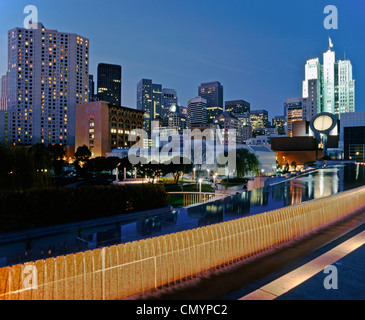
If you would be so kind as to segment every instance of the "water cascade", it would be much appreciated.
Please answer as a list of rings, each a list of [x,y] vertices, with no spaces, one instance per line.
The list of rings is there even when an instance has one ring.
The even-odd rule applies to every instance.
[[[313,232],[334,222],[364,207],[365,203],[365,188],[363,187],[327,197],[268,212],[201,228],[130,243],[98,249],[0,269],[0,300],[110,300],[123,299],[150,290],[157,289],[199,276],[203,272],[230,264],[236,261],[252,257],[266,250],[273,249],[294,239]]]

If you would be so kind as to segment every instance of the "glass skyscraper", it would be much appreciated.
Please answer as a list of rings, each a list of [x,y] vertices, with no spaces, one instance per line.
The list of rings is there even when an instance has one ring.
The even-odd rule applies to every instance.
[[[122,104],[121,84],[122,80],[122,66],[102,63],[98,65],[97,74],[97,84],[98,88],[97,92],[99,101],[105,101],[113,105],[121,106]]]
[[[213,123],[214,119],[224,112],[224,106],[223,87],[220,82],[216,81],[217,82],[212,82],[202,83],[199,88],[198,96],[204,98],[207,102],[207,123]]]
[[[236,100],[234,101],[226,101],[225,104],[225,111],[228,112],[229,112],[235,115],[244,114],[250,113],[251,109],[250,103],[247,102],[243,100]]]
[[[170,112],[177,113],[175,112],[179,113],[180,112],[178,106],[178,99],[176,91],[172,89],[168,89],[164,88],[162,90],[162,105],[161,118],[165,118]]]
[[[142,79],[137,86],[137,109],[143,111],[144,111],[144,129],[150,137],[152,133],[152,122],[161,117],[162,113],[162,85],[158,84],[154,84],[151,79]]]

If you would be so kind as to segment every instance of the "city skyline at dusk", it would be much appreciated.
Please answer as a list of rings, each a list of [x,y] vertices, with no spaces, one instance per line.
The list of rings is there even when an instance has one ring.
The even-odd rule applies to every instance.
[[[233,319],[242,312],[241,301],[263,300],[365,300],[365,273],[362,266],[365,259],[365,91],[364,0],[339,1],[245,0],[154,0],[72,0],[53,1],[39,0],[0,0],[0,202],[0,300],[123,301],[123,315],[133,319],[141,317],[225,316]]]
[[[326,30],[322,24],[326,16],[323,12],[326,2],[307,1],[293,6],[288,0],[273,4],[268,1],[260,1],[254,4],[241,1],[230,1],[223,6],[214,1],[185,2],[181,4],[162,0],[156,1],[109,1],[107,5],[99,6],[93,1],[72,3],[64,0],[61,4],[48,4],[42,1],[32,1],[38,10],[38,20],[48,29],[80,34],[90,40],[90,74],[97,76],[97,64],[102,63],[117,64],[123,66],[122,93],[122,104],[136,109],[136,85],[143,77],[177,91],[180,105],[187,106],[188,100],[198,95],[198,87],[202,82],[219,81],[224,87],[224,101],[243,99],[251,103],[251,110],[268,109],[270,119],[283,113],[283,106],[286,98],[300,96],[306,60],[317,57],[322,61],[324,52],[328,49],[328,36],[333,40],[336,59],[350,59],[353,65],[356,88],[356,111],[365,111],[365,98],[362,92],[362,72],[365,68],[361,55],[365,45],[360,40],[364,25],[360,13],[365,5],[359,1],[353,1],[345,7],[338,1],[332,3],[338,7],[339,21],[339,30]],[[0,10],[8,12],[0,23],[0,75],[5,74],[7,65],[7,31],[15,27],[22,27],[25,18],[24,7],[30,4],[26,1],[17,1],[13,3],[0,3]]]

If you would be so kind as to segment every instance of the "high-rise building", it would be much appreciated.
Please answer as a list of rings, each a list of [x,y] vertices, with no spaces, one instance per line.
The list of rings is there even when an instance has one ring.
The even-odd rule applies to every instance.
[[[336,62],[336,58],[335,53],[332,49],[334,45],[330,39],[329,48],[323,55],[323,65],[321,65],[318,58],[308,60],[305,67],[305,79],[303,83],[303,116],[306,121],[310,121],[315,115],[324,112],[335,114],[340,118],[342,113],[355,112],[355,81],[353,77],[352,65],[350,60],[340,60]]]
[[[184,116],[176,112],[171,111],[171,112],[166,115],[163,120],[163,127],[175,130],[180,134],[182,135],[184,130],[187,128],[187,118]]]
[[[327,52],[323,56],[323,106],[322,111],[331,113],[335,115],[335,53],[329,48]]]
[[[223,95],[224,89],[220,82],[216,81],[217,82],[212,82],[202,83],[199,88],[198,96],[206,99],[207,103],[207,123],[213,123],[214,119],[218,116],[223,113],[224,109],[224,97]]]
[[[293,134],[293,123],[298,121],[302,121],[303,119],[303,98],[299,97],[295,97],[297,98],[290,98],[286,99],[284,106],[286,118],[286,129],[287,135],[291,136],[292,138]]]
[[[188,103],[188,126],[189,128],[206,126],[207,122],[207,100],[201,97],[197,97],[197,98],[190,99]]]
[[[9,126],[7,143],[29,145],[38,143],[51,144],[61,144],[65,146],[75,146],[75,110],[76,104],[86,103],[88,99],[89,51],[89,40],[76,34],[65,33],[47,29],[39,22],[36,29],[14,28],[8,32],[8,71],[7,81]]]
[[[7,90],[7,75],[5,75],[1,77],[1,86],[0,103],[0,110],[7,110],[8,95]]]
[[[352,63],[348,60],[341,61],[341,59],[338,63],[337,72],[338,70],[338,83],[336,83],[338,88],[338,99],[336,100],[336,104],[338,100],[338,106],[336,106],[335,111],[338,110],[338,114],[349,113],[355,113],[355,80],[353,80]]]
[[[268,111],[264,110],[252,110],[250,114],[251,125],[253,129],[266,128],[269,126],[268,115]]]
[[[163,118],[171,112],[175,112],[179,113],[178,100],[177,94],[175,90],[163,88],[162,91],[162,99],[161,114],[161,118]]]
[[[321,113],[322,107],[321,83],[319,79],[311,79],[307,81],[307,86],[308,94],[306,98],[303,97],[303,119],[307,121],[311,121],[312,118],[316,115],[320,113]]]
[[[283,116],[275,116],[272,120],[272,126],[276,128],[278,134],[281,135],[285,135],[285,117]]]
[[[88,92],[88,102],[94,102],[95,100],[95,84],[93,75],[89,75],[89,79]]]
[[[179,108],[180,114],[187,118],[188,118],[188,107],[185,107],[180,105]]]
[[[239,120],[229,112],[223,112],[222,114],[215,118],[213,123],[218,126],[221,131],[222,135],[222,137],[224,140],[224,145],[229,145],[242,144],[241,137],[242,139],[242,134],[240,130],[239,124]]]
[[[105,101],[111,104],[119,106],[122,105],[122,67],[119,65],[100,63],[97,69],[97,92],[99,101]]]
[[[225,111],[230,113],[236,116],[240,114],[243,114],[250,113],[251,109],[250,103],[247,102],[243,100],[236,100],[234,101],[226,101],[225,104]]]
[[[305,79],[303,83],[303,95],[302,93],[303,101],[303,118],[309,121],[317,114],[322,112],[322,89],[323,77],[322,66],[321,66],[318,58],[308,60],[305,67]]]
[[[152,131],[152,122],[161,117],[162,109],[162,85],[153,83],[152,80],[146,79],[142,79],[137,86],[137,109],[144,112],[144,129],[151,138]]]
[[[0,110],[0,146],[8,141],[8,112],[5,110]]]

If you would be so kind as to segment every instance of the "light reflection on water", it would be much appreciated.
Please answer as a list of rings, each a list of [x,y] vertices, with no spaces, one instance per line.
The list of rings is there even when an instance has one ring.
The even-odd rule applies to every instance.
[[[43,239],[32,239],[26,242],[21,242],[10,245],[0,245],[0,266],[9,265],[77,252],[148,238],[218,223],[260,213],[335,194],[365,184],[365,173],[364,166],[354,165],[345,165],[318,170],[287,181],[249,192],[245,192],[220,201],[186,209],[179,209],[169,214],[139,220],[123,224],[107,226],[90,230],[81,230]]]

